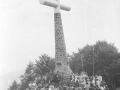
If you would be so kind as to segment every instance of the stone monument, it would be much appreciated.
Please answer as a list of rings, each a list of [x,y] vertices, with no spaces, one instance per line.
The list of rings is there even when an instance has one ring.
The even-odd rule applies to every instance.
[[[72,72],[69,66],[68,59],[66,53],[66,47],[64,37],[62,22],[61,17],[61,13],[60,11],[61,9],[66,11],[70,11],[71,8],[67,6],[60,4],[60,1],[58,0],[50,0],[52,1],[48,0],[39,0],[41,4],[49,6],[54,8],[54,14],[55,30],[55,71],[54,71],[55,73],[59,72],[61,75],[62,77],[63,75],[63,81],[68,81],[70,78],[70,74],[71,76]]]

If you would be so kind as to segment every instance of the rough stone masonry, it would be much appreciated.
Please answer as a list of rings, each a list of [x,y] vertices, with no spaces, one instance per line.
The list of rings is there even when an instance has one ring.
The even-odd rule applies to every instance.
[[[61,14],[60,13],[56,13],[54,14],[55,26],[55,62],[56,60],[55,64],[56,68],[55,66],[55,72],[59,71],[64,77],[67,77],[64,79],[68,78],[69,80],[69,76],[70,76],[72,72],[69,66],[68,60],[69,61],[66,54],[66,47],[64,37],[62,23],[61,18]]]
[[[59,0],[52,0],[54,1],[46,0],[40,0],[40,3],[54,8],[54,14],[55,30],[55,71],[54,71],[55,73],[59,72],[61,75],[62,77],[63,75],[63,81],[69,81],[70,77],[70,76],[72,73],[72,72],[69,66],[68,59],[66,53],[66,47],[64,37],[62,22],[61,18],[61,14],[60,9],[68,11],[71,9],[67,6],[60,4]]]

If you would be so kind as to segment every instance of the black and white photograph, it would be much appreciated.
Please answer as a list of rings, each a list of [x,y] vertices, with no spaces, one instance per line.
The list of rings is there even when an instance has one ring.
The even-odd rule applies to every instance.
[[[120,90],[120,0],[0,0],[0,90]]]

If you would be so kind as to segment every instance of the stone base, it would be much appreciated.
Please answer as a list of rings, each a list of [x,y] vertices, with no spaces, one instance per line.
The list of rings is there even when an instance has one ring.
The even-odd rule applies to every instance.
[[[61,66],[63,65],[59,66],[56,66],[54,73],[57,73],[55,74],[59,73],[62,79],[62,82],[69,82],[70,81],[70,77],[72,74],[72,72],[69,66],[70,65],[63,66],[65,65]]]

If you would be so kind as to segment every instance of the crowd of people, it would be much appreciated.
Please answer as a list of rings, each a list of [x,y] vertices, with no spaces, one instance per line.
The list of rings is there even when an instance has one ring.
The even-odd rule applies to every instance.
[[[62,82],[62,80],[60,79],[62,79],[60,75],[57,74],[51,75],[39,76],[35,78],[34,82],[31,81],[29,84],[29,88],[25,89],[28,90],[109,90],[106,83],[103,81],[101,76],[96,76],[98,75],[89,77],[88,76],[85,72],[82,72],[82,73],[78,75],[79,74],[73,74],[70,76],[70,80],[65,83],[66,82]]]

